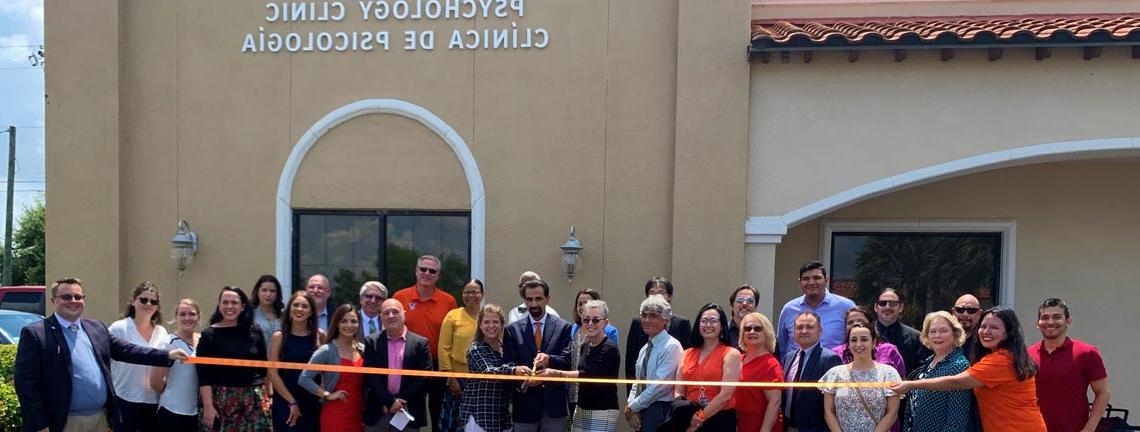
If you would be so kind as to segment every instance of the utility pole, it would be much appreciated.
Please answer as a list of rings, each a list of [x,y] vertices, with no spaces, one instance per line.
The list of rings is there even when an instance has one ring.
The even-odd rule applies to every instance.
[[[7,175],[6,219],[4,243],[3,272],[3,286],[10,286],[12,282],[13,265],[12,240],[13,206],[15,182],[14,181],[16,141],[16,127],[11,125],[8,127],[9,137],[8,170]]]

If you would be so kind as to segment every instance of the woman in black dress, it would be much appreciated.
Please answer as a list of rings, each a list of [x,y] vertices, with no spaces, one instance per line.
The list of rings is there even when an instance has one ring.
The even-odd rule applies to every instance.
[[[269,360],[298,363],[307,363],[324,338],[323,334],[318,327],[314,299],[303,291],[298,291],[291,296],[282,317],[280,329],[273,334],[270,345]],[[274,429],[277,432],[314,432],[319,431],[321,407],[318,397],[301,388],[297,381],[301,370],[269,368],[267,373],[274,388],[272,408]]]

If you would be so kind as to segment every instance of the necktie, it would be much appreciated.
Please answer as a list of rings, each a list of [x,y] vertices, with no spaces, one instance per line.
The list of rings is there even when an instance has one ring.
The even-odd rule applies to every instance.
[[[370,320],[369,318],[369,328],[368,326],[369,331],[368,335],[370,335],[375,334],[378,330],[378,329],[375,318],[371,318]]]
[[[69,349],[74,349],[74,346],[77,340],[78,332],[79,329],[77,324],[73,323],[68,326],[68,331],[66,335],[66,338],[69,345]]]
[[[534,340],[537,351],[541,351],[542,343],[542,321],[534,321]]]
[[[645,357],[638,374],[636,378],[644,380],[648,379],[647,374],[648,364],[650,360],[652,352],[653,346],[652,340],[650,339],[647,344]],[[645,389],[646,385],[639,383],[637,393],[641,393]]]
[[[789,369],[789,377],[788,382],[795,382],[799,377],[801,364],[806,351],[800,349]],[[795,420],[794,415],[795,407],[793,399],[794,399],[795,393],[793,389],[789,389],[785,397],[787,407],[786,411],[788,415],[789,420],[793,425]]]

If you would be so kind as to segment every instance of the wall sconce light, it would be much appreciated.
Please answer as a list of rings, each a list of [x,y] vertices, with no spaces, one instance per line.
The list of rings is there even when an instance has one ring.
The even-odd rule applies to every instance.
[[[562,261],[562,268],[570,284],[575,275],[580,269],[580,262],[579,255],[583,248],[580,241],[575,237],[575,227],[571,224],[568,239],[564,244],[559,247],[563,250]]]
[[[171,258],[175,261],[180,277],[185,269],[192,261],[197,252],[198,246],[198,238],[196,232],[190,229],[189,223],[184,220],[179,220],[178,229],[171,241]]]

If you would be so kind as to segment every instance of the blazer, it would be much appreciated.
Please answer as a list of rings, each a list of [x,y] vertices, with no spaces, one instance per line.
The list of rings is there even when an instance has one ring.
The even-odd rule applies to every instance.
[[[640,322],[640,317],[634,317],[631,323],[626,343],[625,374],[626,379],[636,379],[636,362],[638,354],[643,346],[647,343],[649,338],[641,327]],[[680,315],[674,314],[671,319],[667,329],[667,333],[681,343],[682,350],[690,348],[691,334],[691,326],[690,322],[687,318]],[[626,384],[627,392],[631,389],[631,385]]]
[[[426,419],[425,395],[430,383],[429,378],[401,375],[400,391],[393,395],[387,389],[388,375],[366,374],[364,380],[366,395],[366,402],[363,421],[366,425],[373,426],[381,419],[382,407],[389,407],[397,397],[406,401],[406,408],[415,419],[409,425],[412,429],[427,426]],[[407,330],[405,337],[405,345],[402,369],[429,371],[433,369],[428,340],[422,336]],[[387,332],[380,331],[366,338],[364,344],[364,367],[388,368]]]
[[[571,338],[571,323],[547,313],[543,330],[541,347],[535,347],[534,330],[529,316],[507,325],[503,345],[503,364],[531,366],[539,351],[550,356],[549,369],[570,370]],[[519,391],[518,383],[512,386],[515,390],[512,394],[512,420],[517,423],[535,423],[540,421],[543,411],[551,418],[561,418],[569,415],[568,400],[568,389],[565,383],[551,382],[535,387],[530,387],[524,392]]]
[[[785,424],[791,427],[795,427],[802,432],[829,432],[825,421],[822,392],[817,388],[803,389],[796,388],[792,390],[792,399],[791,403],[794,407],[794,418],[789,417],[789,412],[785,411]],[[801,365],[802,371],[795,381],[810,382],[816,382],[831,368],[842,364],[840,357],[830,350],[818,344],[806,355],[805,364]],[[794,361],[799,349],[788,352],[781,364],[786,374]]]
[[[37,431],[45,427],[54,432],[62,432],[66,425],[72,393],[71,353],[61,325],[52,314],[42,321],[31,324],[22,329],[14,367],[16,392],[19,400],[24,432]],[[81,326],[91,342],[96,362],[100,367],[107,390],[105,410],[110,413],[114,413],[113,385],[110,370],[110,360],[154,366],[169,367],[174,363],[167,358],[169,351],[136,345],[111,335],[103,322],[94,319],[80,318]]]

